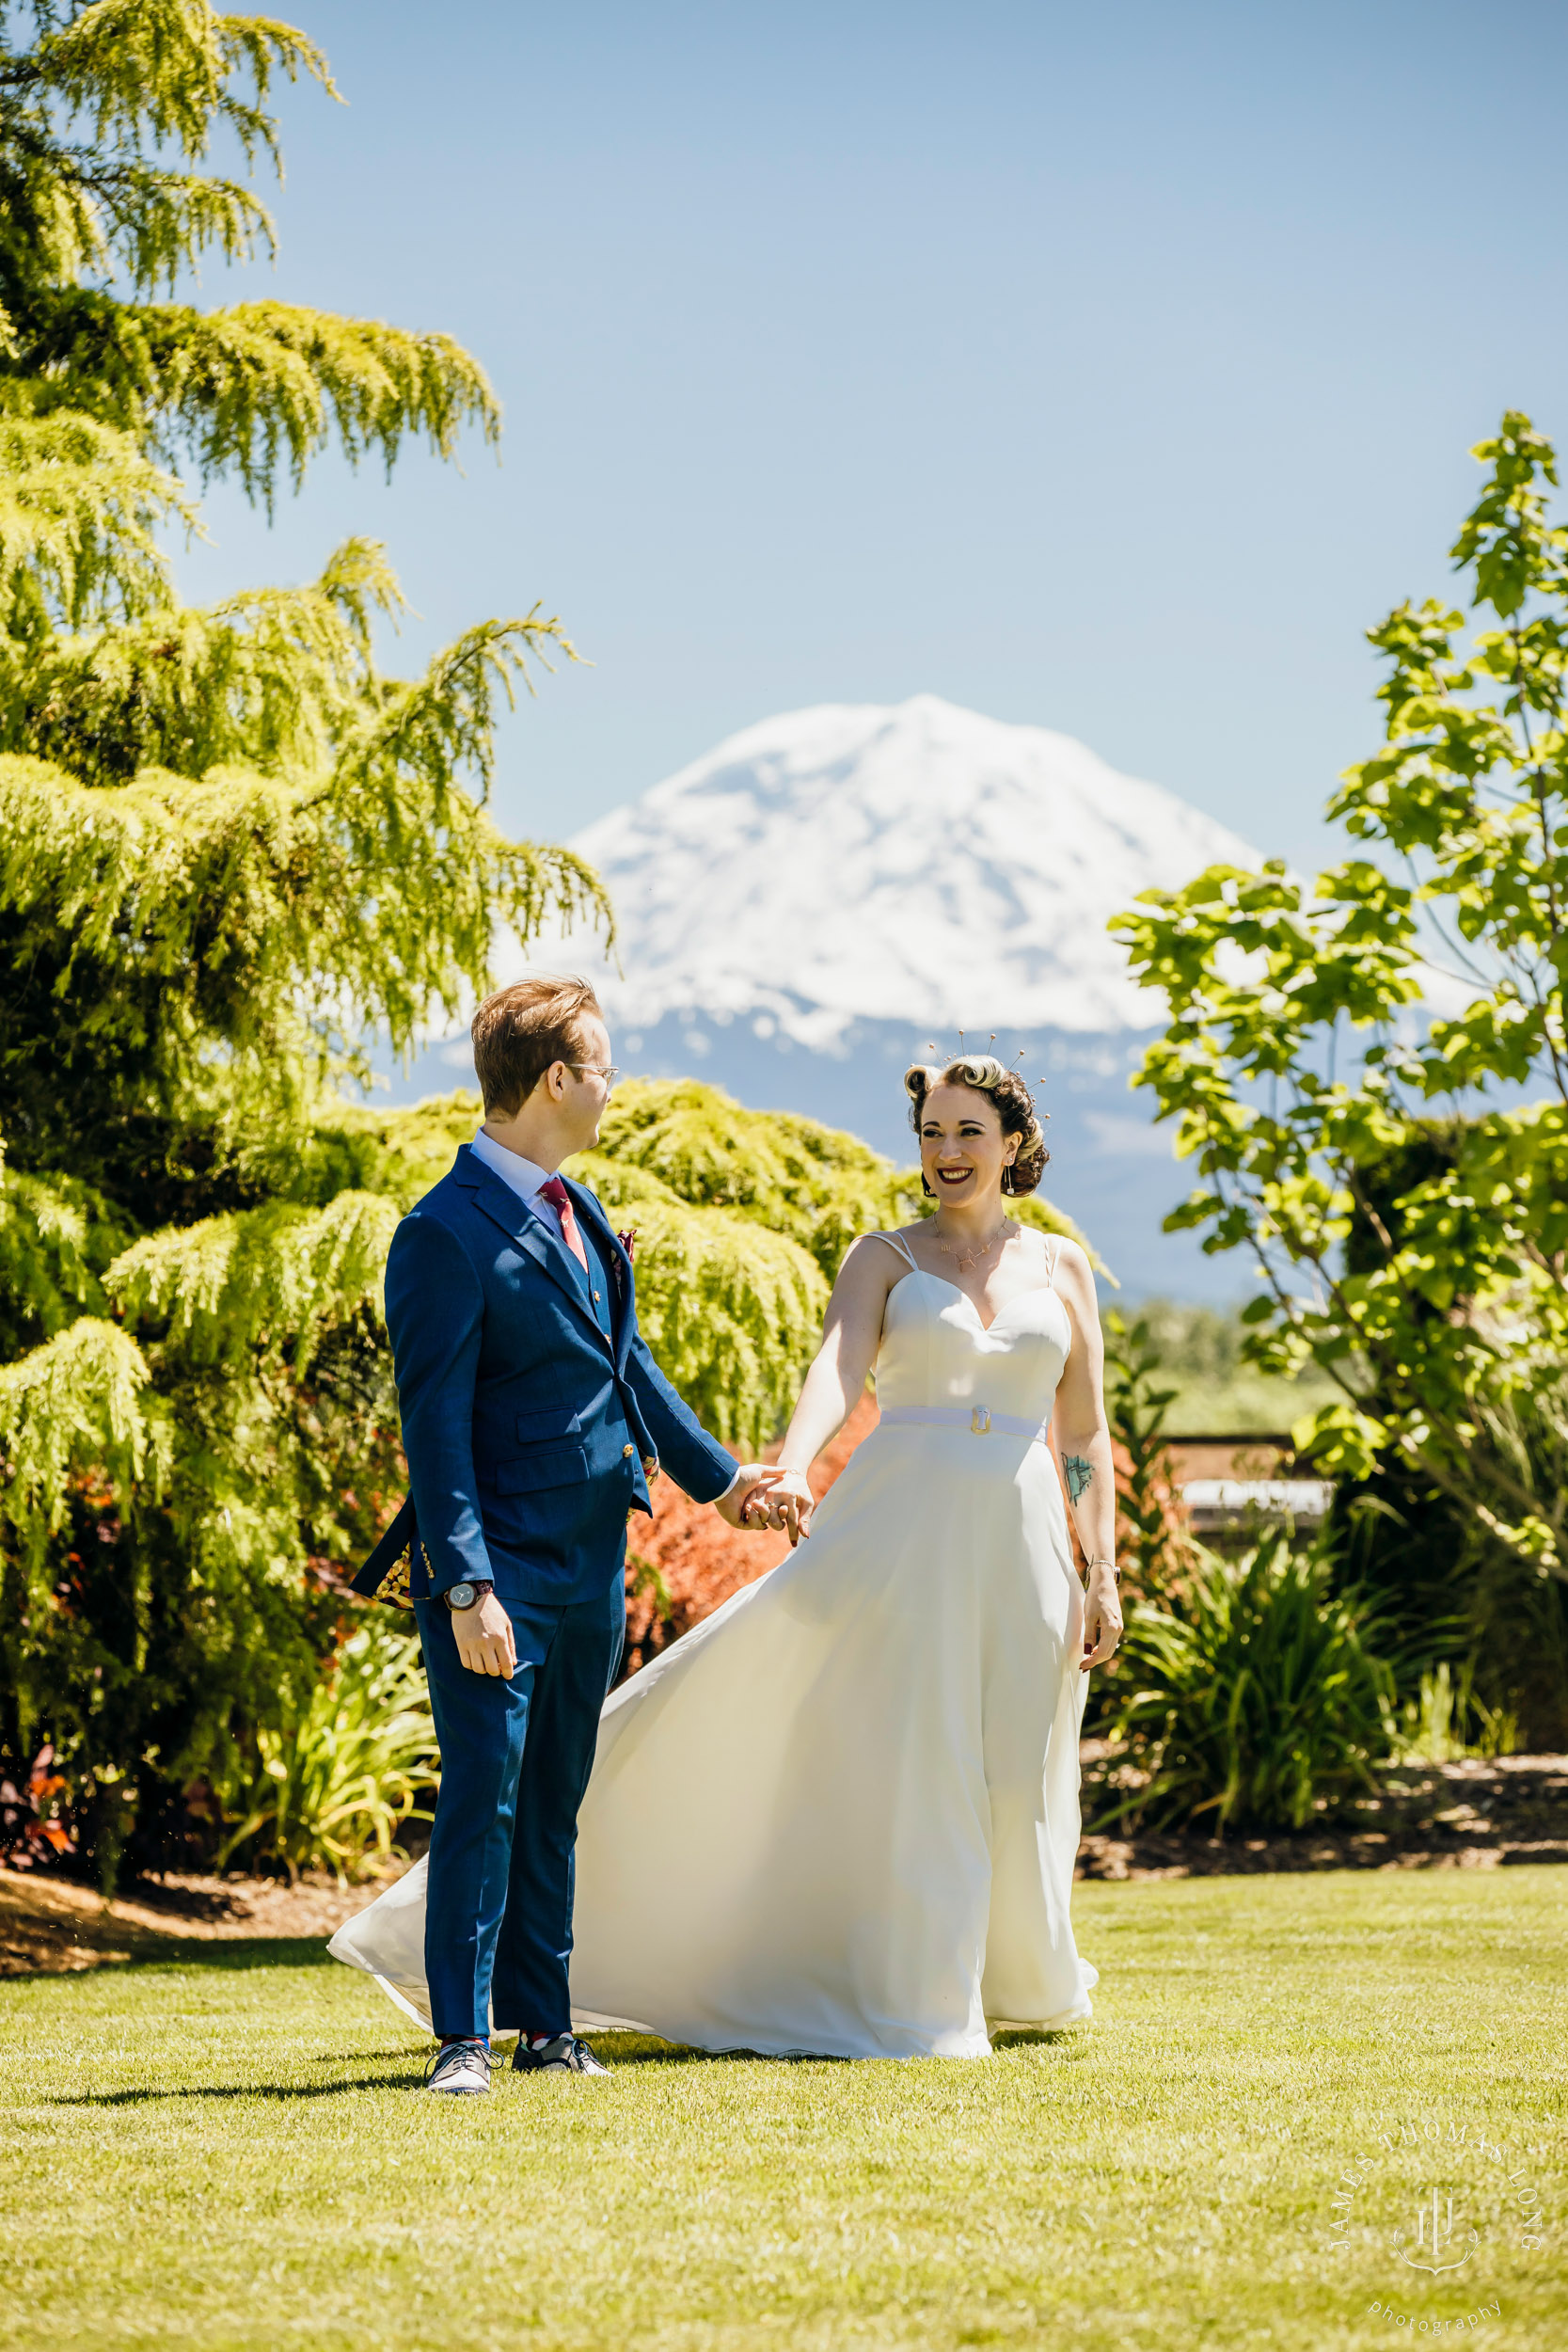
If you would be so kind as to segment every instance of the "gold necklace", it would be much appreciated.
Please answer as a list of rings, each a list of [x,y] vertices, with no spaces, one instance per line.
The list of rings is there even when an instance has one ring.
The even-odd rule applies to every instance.
[[[957,1256],[959,1273],[969,1272],[1005,1239],[1009,1237],[1008,1229],[1011,1220],[1005,1218],[1003,1224],[986,1244],[974,1246],[949,1242],[937,1234],[939,1249],[949,1256]]]

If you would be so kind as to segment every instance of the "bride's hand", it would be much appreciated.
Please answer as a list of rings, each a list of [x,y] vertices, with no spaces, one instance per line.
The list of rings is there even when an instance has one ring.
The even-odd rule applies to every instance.
[[[790,1471],[783,1474],[767,1498],[768,1525],[774,1529],[787,1529],[792,1547],[809,1534],[811,1518],[815,1508],[815,1500],[805,1472]]]
[[[1097,1562],[1090,1568],[1084,1620],[1085,1653],[1080,1669],[1085,1672],[1107,1661],[1114,1655],[1123,1632],[1123,1623],[1114,1565]]]

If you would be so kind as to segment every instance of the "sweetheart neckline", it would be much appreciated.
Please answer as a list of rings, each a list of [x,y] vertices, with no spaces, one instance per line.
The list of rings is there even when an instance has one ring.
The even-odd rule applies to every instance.
[[[910,1272],[932,1280],[952,1291],[970,1307],[983,1335],[988,1335],[1004,1314],[1022,1299],[1039,1295],[1058,1297],[1053,1281],[1018,1294],[996,1311],[990,1323],[983,1322],[974,1298],[955,1281],[916,1264],[911,1264]],[[892,1286],[895,1291],[905,1278],[900,1278],[900,1282]]]

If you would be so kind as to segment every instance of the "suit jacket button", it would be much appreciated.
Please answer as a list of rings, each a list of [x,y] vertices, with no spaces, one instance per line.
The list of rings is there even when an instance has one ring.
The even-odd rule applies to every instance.
[[[629,1443],[623,1447],[623,1458],[628,1458],[632,1456],[635,1450],[633,1445]]]

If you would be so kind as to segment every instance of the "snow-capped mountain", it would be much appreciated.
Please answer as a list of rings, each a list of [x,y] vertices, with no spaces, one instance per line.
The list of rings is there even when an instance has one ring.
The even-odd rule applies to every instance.
[[[1040,727],[1004,723],[925,694],[896,706],[824,706],[762,721],[573,839],[605,881],[617,911],[625,981],[606,980],[606,1008],[618,1028],[646,1033],[673,1015],[747,1025],[756,1037],[841,1055],[866,1022],[955,1041],[958,1029],[1089,1038],[1150,1026],[1159,1008],[1132,983],[1105,923],[1145,888],[1180,885],[1212,862],[1258,863],[1246,843],[1158,786],[1119,775],[1083,744]],[[586,938],[549,950],[580,961],[594,950]]]
[[[1247,1279],[1234,1262],[1205,1260],[1191,1237],[1163,1237],[1160,1221],[1188,1187],[1145,1095],[1127,1083],[1162,1007],[1132,982],[1106,922],[1146,888],[1180,885],[1214,862],[1257,866],[1249,845],[1160,787],[1120,775],[1076,740],[1037,726],[1004,723],[924,694],[895,707],[823,706],[762,721],[572,839],[603,878],[617,912],[620,975],[605,963],[602,938],[592,933],[534,944],[531,965],[587,972],[600,990],[618,1060],[647,1075],[703,1074],[755,1106],[800,1110],[852,1131],[906,1165],[914,1156],[900,1074],[911,1059],[990,1040],[1009,1061],[1019,1050],[1049,1123],[1046,1192],[1082,1223],[1130,1293],[1229,1297]],[[451,1068],[468,1067],[465,1041],[442,1049]]]

